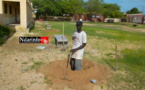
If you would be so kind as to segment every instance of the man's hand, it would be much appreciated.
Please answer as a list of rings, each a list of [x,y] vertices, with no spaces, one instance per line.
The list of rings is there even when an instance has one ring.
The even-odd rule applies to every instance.
[[[71,49],[70,52],[74,53],[74,52],[78,51],[75,49]]]
[[[70,50],[71,53],[72,51],[72,53],[77,51],[78,50],[79,50],[85,47],[86,45],[86,43],[83,43],[80,47],[73,49]]]
[[[74,36],[73,35],[72,40],[75,40],[76,37]]]

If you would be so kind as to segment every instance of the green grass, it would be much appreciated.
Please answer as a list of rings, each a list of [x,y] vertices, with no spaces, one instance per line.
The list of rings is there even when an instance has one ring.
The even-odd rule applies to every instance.
[[[46,77],[44,77],[45,82],[44,80],[44,82],[49,85],[52,85],[53,84],[51,80],[47,80],[49,79]]]
[[[20,86],[19,90],[25,90],[23,86]]]
[[[140,25],[137,27],[133,27],[132,25],[134,24],[130,23],[125,24],[127,25],[121,25],[124,23],[112,23],[114,24],[106,23],[84,23],[87,24],[93,24],[91,25],[84,25],[82,29],[87,33],[88,39],[87,44],[88,42],[91,48],[90,51],[88,52],[87,50],[84,54],[84,58],[90,60],[91,60],[97,63],[101,63],[109,66],[111,69],[115,67],[115,58],[111,57],[114,55],[115,55],[115,47],[116,43],[119,47],[118,52],[118,71],[126,73],[125,74],[125,76],[119,73],[115,73],[115,70],[114,72],[115,74],[108,80],[108,84],[107,84],[110,88],[113,86],[114,86],[118,89],[122,90],[123,89],[130,89],[131,86],[133,88],[131,89],[136,89],[140,90],[144,88],[145,88],[145,82],[144,84],[145,78],[145,60],[144,62],[145,56],[145,47],[142,46],[145,45],[145,33],[139,32],[135,30],[139,28],[145,29],[145,25],[138,24]],[[33,32],[38,33],[42,36],[46,36],[58,34],[62,34],[62,28],[63,22],[48,22],[52,27],[52,29],[47,31],[60,30],[57,32],[44,32],[44,30],[40,30],[39,28],[35,28],[30,31]],[[65,34],[69,40],[70,41],[71,41],[71,37],[76,27],[74,22],[64,22],[64,26]],[[39,67],[44,63],[42,62],[34,62],[34,65],[30,68],[35,68],[35,69]],[[92,56],[92,51],[91,49],[96,49],[95,54],[93,55]],[[96,53],[103,53],[99,55],[102,55],[100,59],[99,56],[95,56]],[[128,44],[133,45],[133,46],[126,49],[125,48]],[[45,28],[44,23],[42,23],[41,28]],[[120,86],[123,81],[126,84],[124,85]],[[47,81],[48,84],[52,82],[48,80]],[[53,43],[53,39],[51,39],[50,42]],[[128,28],[122,28],[123,26],[128,27]],[[108,27],[107,25],[114,25]],[[92,40],[96,39],[95,41],[91,41],[92,38]],[[107,41],[102,41],[105,39]],[[129,43],[124,43],[127,41]],[[126,30],[129,28],[130,30]]]
[[[33,82],[29,82],[32,84],[36,83],[38,81],[31,81]]]
[[[139,72],[140,71],[145,72],[145,60],[144,62],[145,56],[145,50],[134,50],[126,49],[122,51],[123,58],[121,58],[119,59],[120,63],[124,64],[124,63],[129,67],[130,71],[132,70],[134,72]]]
[[[22,64],[28,64],[28,62],[22,62]]]
[[[132,28],[145,29],[145,24],[137,24],[140,26],[134,27],[133,24],[135,23],[130,23],[122,22],[118,22],[116,23],[106,23],[104,24],[113,25],[111,24],[116,25],[127,26]]]
[[[29,60],[30,62],[34,62],[34,58],[30,58]]]
[[[34,62],[34,64],[29,68],[37,70],[40,66],[44,64],[43,62]]]
[[[121,55],[124,57],[119,57],[119,54],[118,57],[118,62],[121,67],[125,67],[124,68],[120,68],[120,70],[122,70],[126,69],[130,71],[131,72],[135,72],[133,73],[138,72],[145,72],[145,68],[144,70],[145,66],[145,60],[144,62],[145,56],[145,50],[139,50],[141,49],[137,50],[125,49],[121,51]],[[105,60],[111,63],[109,64],[112,64],[113,66],[115,59],[114,60],[110,59],[107,59],[109,60]],[[114,55],[116,54],[109,53],[105,55],[109,57],[110,55]]]
[[[0,46],[3,46],[1,45],[5,43],[5,42],[3,38],[4,35],[5,37],[5,35],[9,37],[12,36],[12,35],[14,32],[15,31],[10,28],[2,25],[0,25]]]
[[[123,28],[118,29],[117,27],[119,26],[115,27],[103,27],[104,23],[97,23],[96,26],[86,26],[84,25],[82,29],[86,32],[88,36],[97,36],[101,38],[113,39],[117,40],[121,40],[124,41],[122,40],[136,41],[140,40],[145,39],[145,33],[141,33],[131,32],[120,30]],[[48,23],[52,25],[52,31],[56,29],[59,30],[60,30],[60,31],[56,33],[54,32],[49,32],[47,33],[43,31],[45,30],[37,30],[37,32],[40,32],[41,34],[41,35],[45,36],[57,34],[62,34],[62,22],[50,22]],[[75,25],[68,22],[64,22],[64,25],[65,35],[70,36],[71,36],[74,30],[76,30],[76,26]],[[101,31],[105,33],[97,33],[97,31]],[[43,24],[45,23],[42,23],[42,27],[46,27]],[[68,37],[69,40],[71,40],[71,37]],[[36,30],[34,31],[36,32]]]
[[[119,85],[120,82],[125,82],[126,84],[126,86],[124,86],[126,89],[131,87],[133,88],[131,89],[135,89],[140,90],[144,88],[145,84],[145,77],[144,79],[145,75],[145,60],[144,62],[145,56],[145,50],[139,50],[141,49],[137,50],[125,49],[121,51],[121,53],[123,56],[123,58],[120,58],[119,56],[118,61],[118,70],[124,72],[125,70],[126,75],[124,76],[120,74],[115,74],[112,78],[109,84],[111,85],[112,84],[116,86],[117,87],[119,87],[120,83]],[[105,60],[105,62],[111,67],[109,68],[113,68],[114,70],[115,66],[115,58],[114,60],[110,59],[111,60]],[[116,82],[115,84],[111,82]],[[135,86],[133,87],[131,86]]]

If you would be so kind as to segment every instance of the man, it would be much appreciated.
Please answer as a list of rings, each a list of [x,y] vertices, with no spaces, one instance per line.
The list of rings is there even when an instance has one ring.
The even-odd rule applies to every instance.
[[[82,29],[82,24],[84,24],[80,21],[77,21],[76,24],[77,30],[74,31],[72,39],[73,39],[73,46],[71,50],[72,54],[71,61],[71,69],[74,70],[81,70],[82,66],[82,61],[84,50],[85,45],[86,47],[87,37],[87,36],[85,32],[83,31],[82,31],[81,27]]]

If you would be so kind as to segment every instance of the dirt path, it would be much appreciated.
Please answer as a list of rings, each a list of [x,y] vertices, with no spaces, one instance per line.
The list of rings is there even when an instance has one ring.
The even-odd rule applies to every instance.
[[[68,57],[63,53],[61,54],[56,57],[56,53],[60,53],[60,50],[58,50],[54,48],[49,51],[47,50],[37,50],[36,47],[41,45],[43,46],[47,46],[49,45],[39,44],[19,44],[19,36],[23,36],[25,34],[22,32],[17,32],[12,37],[8,39],[8,41],[0,47],[0,90],[18,90],[21,88],[28,90],[46,90],[47,83],[46,85],[44,82],[44,78],[43,74],[39,73],[36,73],[36,70],[34,69],[31,70],[31,69],[25,71],[26,68],[31,66],[34,65],[34,62],[43,62],[47,64],[48,63],[57,59],[61,59],[63,57]],[[51,57],[51,61],[50,59]]]
[[[145,29],[133,28],[128,26],[118,25],[103,25],[106,27],[116,27],[114,28],[120,27],[117,29],[130,32],[138,32],[145,33]]]
[[[29,62],[28,64],[30,65],[32,63],[28,61],[31,59],[29,58],[35,58],[35,54],[30,52],[29,51],[30,50],[32,50],[33,49],[29,49],[33,46],[31,45],[20,45],[18,39],[19,34],[20,36],[24,35],[20,32],[16,33],[15,34],[15,35],[10,38],[9,39],[0,49],[0,90],[19,90],[20,88],[32,90],[36,90],[45,89],[46,84],[45,86],[43,83],[43,79],[39,78],[42,77],[43,77],[43,75],[39,73],[38,75],[34,70],[28,72],[24,72],[24,68],[28,65],[21,64],[25,62]],[[36,82],[34,83],[32,85],[32,82]],[[28,51],[26,51],[24,50],[28,50]]]

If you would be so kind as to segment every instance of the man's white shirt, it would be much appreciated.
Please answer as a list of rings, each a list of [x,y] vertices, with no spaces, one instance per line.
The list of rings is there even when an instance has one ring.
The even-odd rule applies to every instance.
[[[75,30],[73,34],[74,37],[76,37],[74,41],[73,40],[73,45],[72,49],[75,49],[81,46],[82,44],[87,42],[87,36],[85,32],[83,31],[82,30],[79,34],[77,30]],[[72,58],[79,59],[80,60],[81,59],[82,61],[84,50],[84,48],[81,49],[72,54]]]

